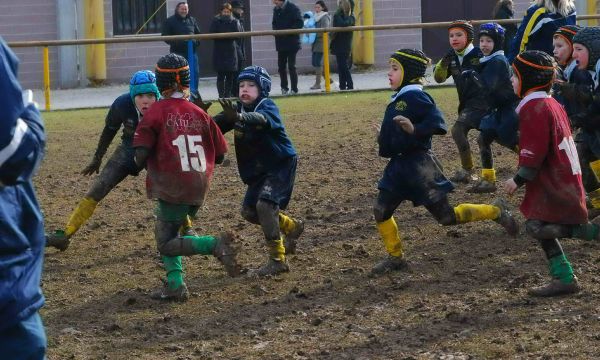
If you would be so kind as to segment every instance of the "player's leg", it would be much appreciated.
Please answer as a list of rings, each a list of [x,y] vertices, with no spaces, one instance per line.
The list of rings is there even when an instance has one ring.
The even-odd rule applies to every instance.
[[[441,203],[425,206],[442,225],[449,225],[460,224],[479,221],[492,220],[496,222],[502,226],[508,234],[514,237],[519,233],[519,226],[510,211],[508,206],[505,201],[501,199],[497,199],[491,204],[477,204],[463,203],[454,207],[453,210],[455,217],[455,221],[451,223],[449,212],[445,204]],[[442,202],[447,201],[445,198]]]
[[[543,250],[548,261],[548,265],[551,281],[546,285],[530,289],[529,293],[531,296],[546,297],[574,293],[580,290],[576,277],[574,276],[572,267],[565,255],[559,241],[555,238],[548,238],[554,231],[558,234],[565,235],[566,228],[561,226],[553,226],[556,224],[550,224],[537,220],[527,220],[526,225],[526,232],[532,237],[538,240]]]
[[[268,182],[272,188],[272,195],[268,198],[277,203],[279,207],[279,212],[278,216],[280,233],[283,235],[286,254],[294,254],[296,250],[298,240],[304,230],[304,221],[300,219],[291,217],[290,215],[283,212],[288,206],[294,187],[297,164],[297,157],[294,156],[282,164],[278,172],[269,178]]]
[[[287,74],[287,69],[288,51],[278,51],[278,70],[280,77],[281,90],[283,95],[288,94],[289,90]]]
[[[397,195],[385,189],[380,189],[379,193],[374,205],[373,210],[375,220],[378,231],[383,242],[388,255],[374,266],[371,271],[371,275],[381,275],[393,271],[397,271],[405,268],[407,264],[404,258],[404,254],[402,240],[399,233],[398,227],[393,217],[394,210],[399,206],[403,199]]]
[[[67,249],[70,243],[70,239],[79,229],[93,214],[98,203],[116,186],[131,173],[131,169],[129,169],[127,156],[129,156],[123,145],[120,145],[115,151],[94,182],[84,198],[78,204],[71,214],[68,221],[63,230],[57,230],[52,234],[47,236],[47,241],[46,246],[53,246],[63,251]]]
[[[481,179],[472,186],[468,191],[474,193],[492,193],[496,191],[496,175],[494,167],[492,148],[491,146],[495,138],[495,133],[491,130],[482,130],[477,139],[480,152],[482,166],[481,175]]]
[[[468,139],[468,133],[471,128],[469,125],[464,122],[460,121],[460,116],[459,118],[452,128],[451,133],[458,150],[461,163],[461,168],[455,172],[455,173],[450,179],[452,182],[469,183],[473,178],[474,165],[470,145]]]
[[[156,213],[157,218],[155,226],[155,232],[157,240],[157,246],[161,255],[170,257],[199,255],[213,255],[222,263],[230,276],[235,276],[239,275],[240,269],[236,259],[237,250],[235,246],[235,236],[229,232],[223,233],[217,236],[209,235],[202,236],[194,235],[179,235],[179,231],[173,237],[172,226],[183,223],[191,216],[195,216],[198,210],[198,206],[172,204],[158,199]]]

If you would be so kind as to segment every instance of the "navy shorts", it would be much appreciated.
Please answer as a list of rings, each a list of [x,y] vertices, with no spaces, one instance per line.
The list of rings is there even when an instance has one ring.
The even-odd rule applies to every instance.
[[[456,121],[464,124],[473,129],[479,129],[482,118],[486,115],[487,111],[486,109],[480,109],[472,107],[467,106],[459,112],[458,118]]]
[[[496,140],[497,143],[513,150],[518,144],[518,116],[512,107],[506,107],[500,108],[489,113],[482,118],[480,125],[480,130]]]
[[[394,202],[400,203],[405,200],[411,201],[414,206],[422,206],[435,204],[445,198],[454,188],[452,184],[444,175],[438,161],[431,151],[403,155],[393,158],[386,167],[378,185],[378,189],[387,191],[395,197]]]
[[[255,207],[259,199],[269,201],[278,205],[280,209],[285,209],[289,203],[293,189],[297,164],[297,157],[294,156],[282,161],[277,168],[257,178],[256,180],[249,183],[243,202],[244,207]]]

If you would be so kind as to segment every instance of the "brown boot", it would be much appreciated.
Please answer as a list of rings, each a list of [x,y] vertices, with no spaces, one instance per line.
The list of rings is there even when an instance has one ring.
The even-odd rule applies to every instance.
[[[538,287],[533,288],[528,291],[528,295],[536,297],[548,297],[578,293],[581,289],[575,276],[572,282],[567,284],[562,282],[558,279],[553,278],[548,284]]]
[[[281,261],[269,258],[268,262],[264,265],[258,269],[251,272],[250,275],[261,277],[272,276],[287,272],[289,272],[289,267],[285,260]]]
[[[45,235],[46,239],[46,247],[54,247],[61,251],[61,252],[66,250],[70,244],[69,237],[66,236],[63,230],[56,230],[54,233]]]
[[[515,237],[519,234],[519,225],[512,214],[509,210],[508,204],[502,199],[497,199],[491,204],[499,208],[501,212],[499,217],[494,221],[498,223],[503,226],[506,231],[510,236]]]
[[[234,277],[239,276],[241,271],[241,267],[238,263],[236,258],[237,252],[237,247],[235,243],[235,235],[230,232],[220,234],[217,238],[217,242],[213,251],[213,255],[222,263],[225,269],[229,276]]]
[[[304,230],[304,222],[298,219],[294,219],[295,224],[293,229],[287,234],[284,237],[285,254],[296,254],[297,241],[299,237],[300,237]]]
[[[155,299],[153,300],[169,301],[184,302],[188,300],[189,296],[189,292],[185,283],[184,283],[176,289],[170,289],[165,281],[165,284],[160,288],[154,291],[150,294],[150,298]]]

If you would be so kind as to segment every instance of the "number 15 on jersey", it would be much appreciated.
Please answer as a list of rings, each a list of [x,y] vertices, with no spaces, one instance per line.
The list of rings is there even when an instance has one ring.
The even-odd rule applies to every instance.
[[[199,135],[180,135],[171,143],[178,148],[181,163],[182,171],[187,172],[192,171],[192,170],[204,173],[206,170],[206,161],[204,149],[201,144],[203,138]]]

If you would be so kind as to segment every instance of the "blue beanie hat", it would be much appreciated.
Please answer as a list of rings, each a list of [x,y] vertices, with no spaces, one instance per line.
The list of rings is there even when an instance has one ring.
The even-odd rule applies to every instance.
[[[249,66],[242,70],[238,77],[238,82],[241,82],[243,80],[250,80],[255,82],[260,89],[260,97],[268,97],[271,89],[271,79],[268,73],[263,67],[259,66]]]
[[[130,86],[129,90],[130,94],[132,100],[134,100],[136,95],[143,94],[155,94],[156,100],[160,100],[160,93],[156,84],[156,79],[155,75],[152,71],[146,70],[142,70],[134,73],[130,81]]]

